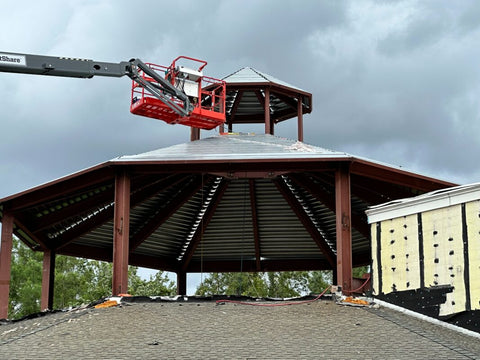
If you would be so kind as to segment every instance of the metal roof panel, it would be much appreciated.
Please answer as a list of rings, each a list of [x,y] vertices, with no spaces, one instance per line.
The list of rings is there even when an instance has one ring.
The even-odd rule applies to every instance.
[[[250,67],[244,67],[229,75],[222,79],[228,84],[239,83],[271,83],[280,85],[286,87],[304,92],[306,91],[276,78],[270,75]]]
[[[180,144],[135,155],[124,155],[112,160],[113,163],[118,162],[168,161],[220,160],[218,161],[232,160],[255,159],[316,158],[350,158],[352,156],[344,152],[340,152],[327,149],[306,144],[302,142],[270,135],[266,134],[229,134],[207,138],[192,142]]]

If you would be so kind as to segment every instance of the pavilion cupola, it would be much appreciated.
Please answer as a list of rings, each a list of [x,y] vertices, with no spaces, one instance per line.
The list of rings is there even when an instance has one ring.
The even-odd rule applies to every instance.
[[[220,125],[220,133],[235,131],[234,125],[241,124],[265,124],[265,134],[274,135],[275,125],[288,119],[297,118],[298,124],[298,132],[297,137],[299,141],[303,141],[303,115],[312,112],[312,94],[250,67],[245,67],[223,78],[226,84],[226,130],[224,125]],[[199,129],[192,128],[191,140],[199,140]]]

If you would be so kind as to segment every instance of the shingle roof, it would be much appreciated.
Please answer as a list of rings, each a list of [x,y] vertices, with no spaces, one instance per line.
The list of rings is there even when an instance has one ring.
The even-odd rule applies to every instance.
[[[242,306],[230,304],[220,305],[210,302],[164,303],[133,303],[121,307],[56,313],[43,317],[0,326],[0,358],[37,359],[64,359],[68,358],[97,359],[105,358],[126,359],[178,359],[220,358],[225,359],[315,359],[321,358],[342,359],[474,359],[480,357],[480,342],[476,338],[393,311],[387,308],[365,308],[341,306],[326,300],[308,304],[278,307],[264,307]]]

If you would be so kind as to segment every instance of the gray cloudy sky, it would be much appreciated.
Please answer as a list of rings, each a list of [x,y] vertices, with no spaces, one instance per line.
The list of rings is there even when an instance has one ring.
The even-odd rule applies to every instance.
[[[87,58],[99,61],[121,62],[136,56],[145,61],[167,65],[180,54],[207,60],[206,75],[223,77],[245,66],[250,66],[313,93],[313,113],[305,117],[305,142],[404,167],[420,173],[460,183],[480,182],[478,159],[480,152],[480,1],[386,1],[354,0],[350,1],[226,0],[157,1],[89,0],[27,1],[13,1],[0,12],[0,51]],[[129,114],[130,81],[126,79],[97,78],[86,80],[0,73],[0,175],[0,198],[124,154],[134,154],[189,141],[189,128],[181,126],[169,126],[162,122]],[[276,129],[277,136],[296,138],[295,121],[287,121]],[[240,128],[241,131],[263,132],[263,127]],[[202,137],[215,136],[217,131],[202,132]]]
[[[137,2],[112,0],[94,1],[24,1],[18,0],[0,13],[0,51],[88,58],[93,60],[117,62],[137,57],[147,61],[167,65],[179,54],[205,59],[209,63],[205,71],[210,76],[223,77],[245,66],[250,66],[311,92],[314,100],[313,113],[305,117],[305,142],[397,165],[428,175],[460,183],[480,182],[480,168],[475,164],[480,150],[480,55],[480,3],[476,1],[289,1],[285,0],[199,1],[148,1]],[[46,77],[2,73],[0,77],[1,116],[0,171],[0,198],[124,154],[137,153],[188,141],[189,129],[182,126],[169,126],[162,122],[131,115],[129,111],[129,79],[96,78],[88,80]],[[296,138],[295,121],[289,121],[277,127],[277,135]],[[263,127],[240,128],[239,130],[261,132]],[[202,137],[215,136],[217,131],[202,132]]]

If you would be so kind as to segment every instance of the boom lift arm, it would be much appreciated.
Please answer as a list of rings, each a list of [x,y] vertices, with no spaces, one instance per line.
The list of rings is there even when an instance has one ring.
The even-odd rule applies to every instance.
[[[12,53],[0,53],[0,72],[4,72],[28,74],[56,76],[79,78],[91,78],[95,76],[118,77],[128,76],[141,87],[147,90],[181,117],[189,116],[194,108],[186,94],[178,89],[139,59],[134,59],[118,63],[101,62],[85,59]],[[148,81],[145,76],[140,75],[139,69],[145,74],[155,81]],[[172,100],[172,97],[183,102],[183,107],[176,102]]]

